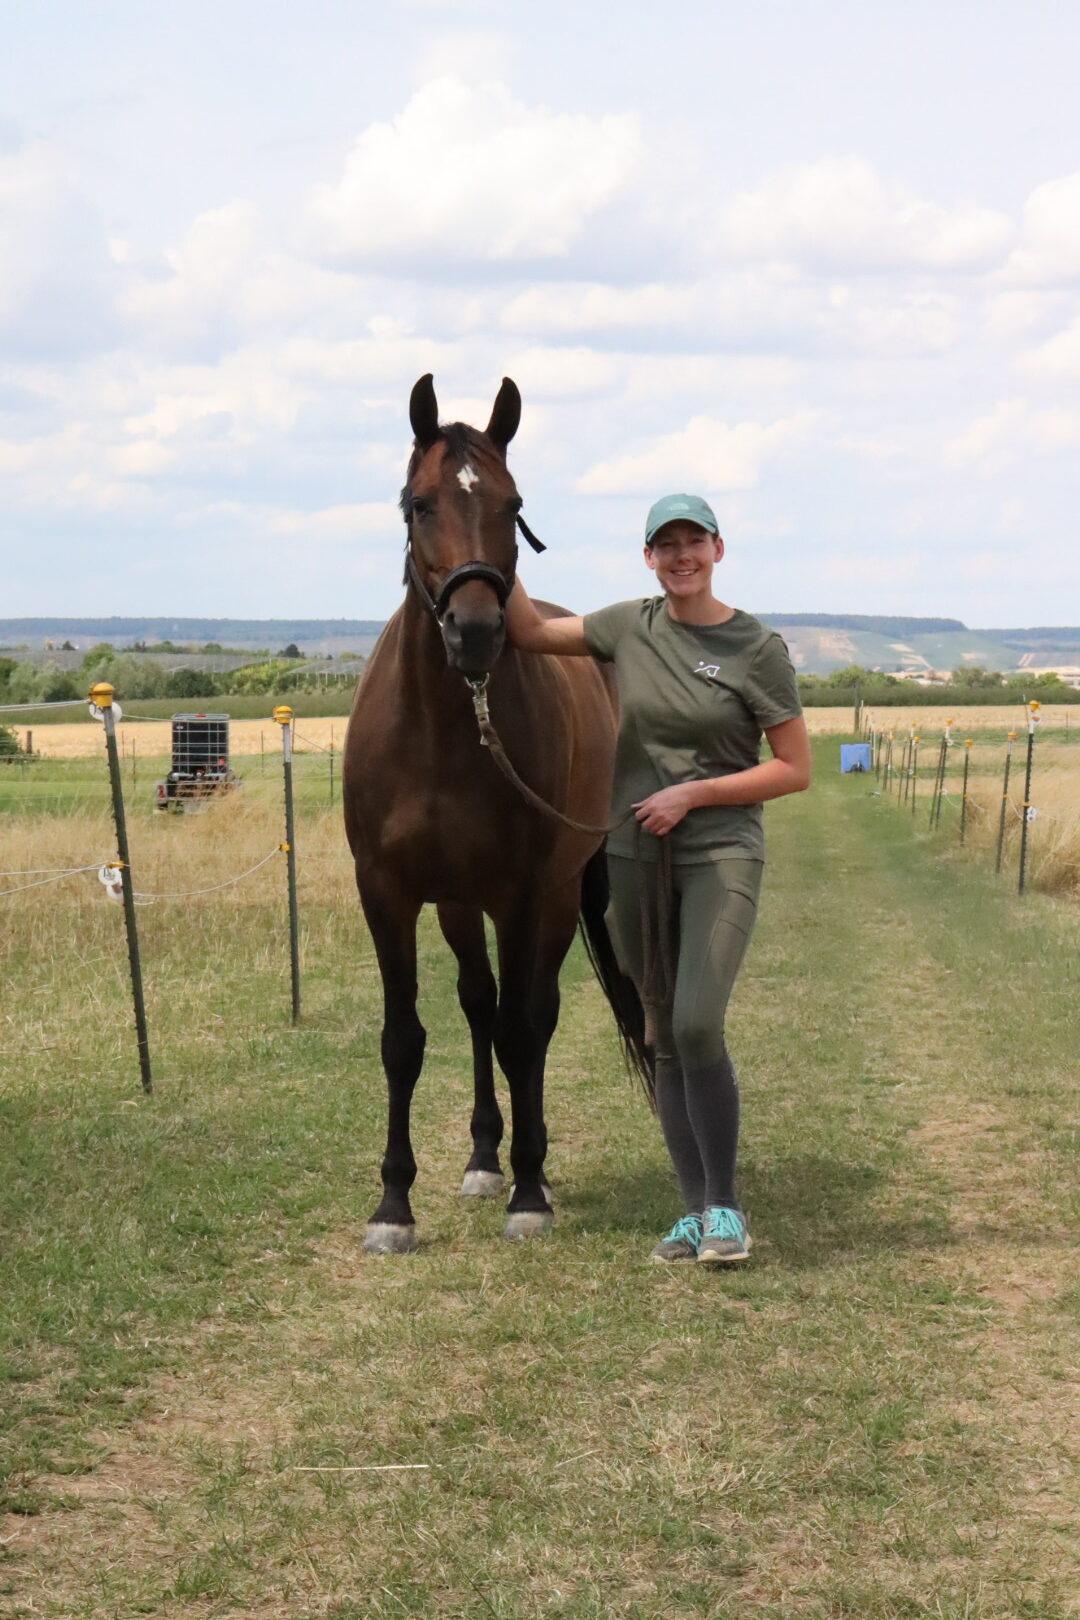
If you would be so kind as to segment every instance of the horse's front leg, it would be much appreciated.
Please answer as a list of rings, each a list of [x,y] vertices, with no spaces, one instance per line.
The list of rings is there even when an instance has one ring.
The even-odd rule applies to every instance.
[[[489,961],[482,912],[477,908],[445,903],[437,907],[440,927],[458,962],[458,999],[469,1025],[472,1043],[474,1083],[474,1106],[470,1124],[474,1149],[466,1167],[460,1192],[462,1196],[495,1196],[503,1192],[504,1182],[498,1153],[503,1134],[503,1121],[495,1093],[492,1051],[493,1029],[497,1004],[497,989]]]
[[[498,928],[500,992],[494,1039],[496,1054],[509,1083],[512,1108],[512,1139],[510,1157],[514,1178],[503,1232],[508,1239],[546,1234],[553,1225],[553,1199],[543,1171],[548,1143],[544,1116],[544,1073],[547,1049],[557,1022],[559,1006],[558,971],[572,940],[577,921],[579,898],[577,883],[551,895],[531,897]]]
[[[383,1197],[369,1220],[363,1249],[371,1253],[402,1253],[415,1248],[415,1224],[408,1195],[417,1171],[410,1138],[411,1098],[422,1067],[426,1034],[417,1014],[416,926],[420,905],[382,877],[366,875],[358,880],[361,903],[374,942],[383,985],[384,1017],[381,1040],[381,1054],[388,1087],[388,1124],[386,1149],[382,1164]]]

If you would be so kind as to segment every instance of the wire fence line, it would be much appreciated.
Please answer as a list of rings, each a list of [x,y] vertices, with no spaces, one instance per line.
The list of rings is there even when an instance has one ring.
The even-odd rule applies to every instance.
[[[979,828],[979,841],[985,845],[986,828],[997,825],[995,872],[1003,872],[1006,855],[1016,851],[1018,893],[1025,893],[1025,877],[1032,858],[1036,860],[1040,888],[1072,891],[1080,861],[1072,858],[1080,851],[1080,781],[1063,772],[1076,771],[1062,736],[1046,737],[1040,702],[1026,704],[1023,723],[1001,735],[954,735],[955,721],[947,715],[939,736],[924,736],[920,723],[880,725],[872,711],[857,708],[853,728],[869,747],[868,768],[877,776],[880,796],[895,795],[897,807],[915,814],[917,806],[929,806],[929,828],[939,828],[942,807],[948,804],[959,817],[952,825],[961,845],[973,827]],[[1058,813],[1036,803],[1041,793],[1058,802]],[[1047,835],[1041,840],[1031,831],[1037,823]]]
[[[133,893],[136,899],[142,903],[166,900],[174,900],[191,898],[219,891],[232,886],[258,871],[277,855],[284,852],[284,846],[278,845],[260,860],[240,873],[219,883],[194,889],[169,893],[155,893],[134,889]]]
[[[84,709],[88,706],[86,699],[71,699],[67,700],[55,700],[37,703],[10,704],[0,705],[0,714],[33,711],[46,709],[79,707]]]
[[[16,885],[5,889],[0,890],[0,898],[61,881],[65,878],[90,871],[97,872],[103,863],[97,862],[92,865],[65,869],[55,869],[52,875],[37,878],[33,881]],[[14,876],[20,874],[8,873],[0,876]]]

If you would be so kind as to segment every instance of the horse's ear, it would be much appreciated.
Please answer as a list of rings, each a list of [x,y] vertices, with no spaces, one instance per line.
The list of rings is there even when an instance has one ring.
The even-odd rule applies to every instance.
[[[433,376],[429,373],[421,377],[415,384],[411,392],[409,410],[410,422],[418,448],[427,449],[438,436],[438,406],[433,384]]]
[[[512,379],[504,377],[493,407],[491,417],[486,430],[487,436],[504,452],[517,431],[521,415],[521,398],[518,388]]]

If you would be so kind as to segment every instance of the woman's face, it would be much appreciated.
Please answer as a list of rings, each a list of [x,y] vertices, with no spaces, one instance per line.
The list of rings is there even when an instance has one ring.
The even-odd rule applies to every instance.
[[[723,540],[696,525],[683,520],[676,520],[665,525],[655,535],[651,546],[646,546],[644,554],[647,565],[656,573],[659,584],[666,595],[682,598],[710,592],[713,568],[723,555]]]

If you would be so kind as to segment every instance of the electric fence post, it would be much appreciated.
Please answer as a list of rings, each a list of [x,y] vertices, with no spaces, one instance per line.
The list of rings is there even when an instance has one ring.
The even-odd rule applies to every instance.
[[[959,839],[961,847],[965,841],[968,798],[968,787],[970,760],[970,752],[973,740],[969,737],[964,739],[964,764]]]
[[[1016,731],[1010,731],[1007,735],[1007,740],[1003,779],[996,854],[995,873],[1001,873],[1008,804],[1008,792],[1013,746],[1016,739]]]
[[[89,698],[92,714],[101,719],[104,726],[118,856],[118,861],[128,950],[141,1081],[144,1093],[152,1093],[152,1079],[143,987],[136,921],[134,896],[123,799],[120,761],[117,747],[114,689],[110,683],[100,682],[90,687]]]
[[[952,744],[951,735],[951,717],[946,717],[945,728],[942,739],[941,750],[939,761],[939,774],[936,799],[932,824],[936,827],[940,826],[942,804],[945,793],[945,784],[947,768],[948,751]]]
[[[1039,703],[1033,699],[1027,706],[1027,748],[1024,795],[1021,828],[1018,883],[1018,893],[1023,895],[1025,888],[1026,862],[1029,824],[1033,818],[1033,812],[1031,804],[1031,785],[1035,726],[1039,723]]]
[[[920,737],[917,733],[913,738],[912,755],[911,800],[911,812],[914,817],[916,807],[917,786],[918,778],[918,754]]]
[[[287,858],[292,1021],[296,1026],[300,1015],[300,992],[294,815],[292,771],[293,711],[287,704],[274,707],[272,719],[281,726],[286,835],[284,847]]]
[[[915,747],[915,733],[916,729],[914,725],[909,725],[909,736],[907,745],[906,764],[906,770],[903,785],[903,803],[907,804],[911,788],[912,761]]]
[[[943,734],[938,746],[938,757],[934,763],[934,786],[929,789],[929,826],[934,826],[934,816],[938,815],[938,795],[941,790],[941,762],[946,752],[946,741]]]

